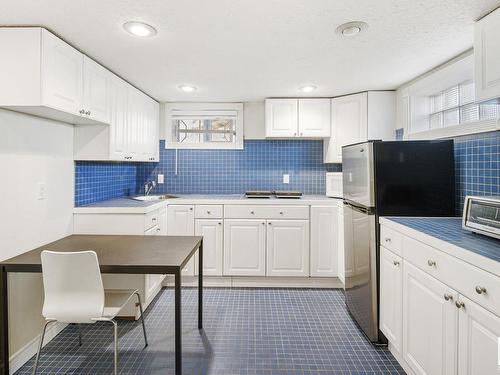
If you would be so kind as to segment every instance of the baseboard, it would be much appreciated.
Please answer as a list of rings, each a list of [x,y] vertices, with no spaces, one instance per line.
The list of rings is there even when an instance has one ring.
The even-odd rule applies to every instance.
[[[394,348],[390,342],[389,341],[388,348],[389,350],[394,357],[406,373],[408,375],[416,375],[415,373],[409,366],[402,356],[402,354]]]
[[[9,373],[12,375],[17,371],[28,361],[36,354],[38,347],[41,334],[39,334],[14,354],[10,356],[9,361],[9,365],[10,369]],[[68,325],[64,323],[56,323],[49,326],[46,332],[44,340],[44,347],[54,338]]]
[[[205,287],[238,287],[263,288],[343,288],[344,284],[336,277],[252,277],[230,276],[205,276],[203,282]],[[196,276],[183,276],[182,281],[182,286],[195,287],[199,284]],[[168,275],[163,282],[164,286],[172,287],[174,284],[174,280],[173,276]]]

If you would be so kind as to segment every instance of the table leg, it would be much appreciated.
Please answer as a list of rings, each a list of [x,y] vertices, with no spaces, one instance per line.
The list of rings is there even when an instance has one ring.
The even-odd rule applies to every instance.
[[[9,334],[8,325],[8,274],[3,266],[1,270],[0,285],[1,300],[0,313],[0,356],[0,375],[9,375],[9,341],[8,332]]]
[[[198,279],[198,329],[202,329],[203,327],[203,317],[202,319],[203,311],[203,239],[202,239],[198,250],[199,256]]]
[[[175,375],[182,375],[182,344],[181,337],[182,333],[181,318],[181,272],[179,269],[175,274]]]

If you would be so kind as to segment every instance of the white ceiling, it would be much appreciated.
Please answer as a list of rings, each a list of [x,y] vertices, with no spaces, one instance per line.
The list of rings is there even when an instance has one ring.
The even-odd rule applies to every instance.
[[[162,101],[255,101],[274,96],[303,96],[297,87],[311,83],[319,87],[311,96],[332,96],[370,89],[392,89],[471,47],[473,39],[473,22],[499,5],[498,0],[177,0],[0,0],[0,25],[44,25],[80,49],[155,98]],[[149,39],[134,38],[123,31],[122,24],[131,20],[145,21],[158,29],[158,35]],[[349,21],[365,21],[370,25],[366,32],[353,38],[341,38],[335,32],[336,26]],[[176,86],[187,83],[200,87],[196,93],[181,93]]]

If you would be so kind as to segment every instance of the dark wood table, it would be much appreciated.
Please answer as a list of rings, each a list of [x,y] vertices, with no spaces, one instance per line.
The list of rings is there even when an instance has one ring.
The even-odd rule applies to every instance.
[[[1,297],[0,316],[1,320],[0,331],[0,375],[9,375],[9,340],[8,317],[8,272],[41,273],[41,251],[46,250],[66,252],[92,250],[96,252],[102,273],[129,274],[173,274],[175,278],[175,369],[176,375],[182,374],[181,308],[181,270],[195,253],[197,249],[199,254],[198,297],[198,328],[202,330],[202,295],[203,281],[202,277],[203,263],[203,238],[198,236],[148,236],[102,235],[71,235],[60,240],[45,245],[12,258],[0,263],[1,271],[0,285]]]

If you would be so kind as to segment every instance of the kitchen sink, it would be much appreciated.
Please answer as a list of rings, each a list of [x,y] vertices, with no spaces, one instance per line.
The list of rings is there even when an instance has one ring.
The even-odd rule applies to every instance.
[[[161,201],[161,200],[177,198],[177,196],[166,194],[164,195],[155,195],[139,196],[129,198],[131,199],[144,202],[148,202]]]

